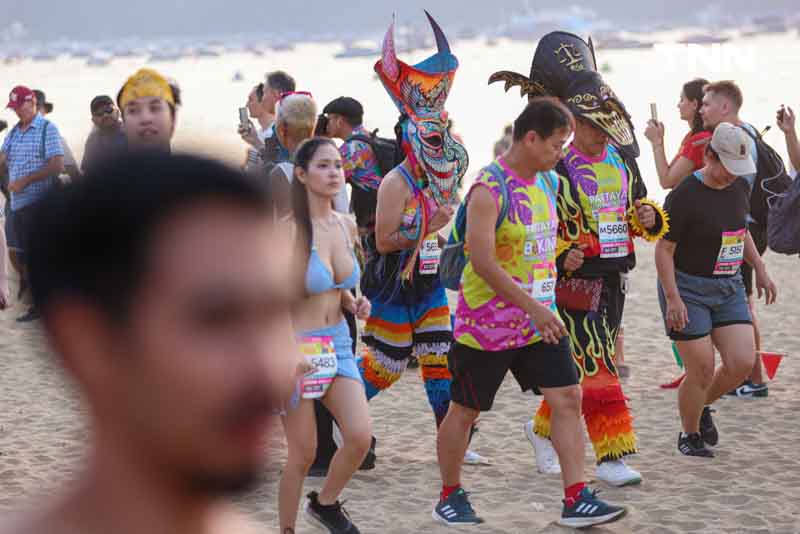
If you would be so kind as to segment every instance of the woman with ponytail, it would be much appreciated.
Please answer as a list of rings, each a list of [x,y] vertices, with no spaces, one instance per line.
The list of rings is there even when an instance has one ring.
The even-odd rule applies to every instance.
[[[344,441],[333,458],[321,491],[309,493],[305,511],[309,521],[332,532],[358,533],[337,498],[369,451],[372,432],[363,382],[352,349],[352,340],[342,310],[347,310],[363,320],[369,316],[370,304],[364,297],[353,297],[351,291],[359,282],[360,270],[352,247],[358,231],[352,221],[334,211],[332,201],[345,185],[340,154],[334,143],[328,139],[316,137],[302,142],[294,153],[294,166],[290,189],[292,212],[290,221],[297,237],[298,263],[301,267],[303,292],[306,296],[293,310],[292,318],[301,351],[309,369],[301,381],[283,420],[288,443],[288,460],[281,477],[279,499],[281,534],[293,533],[304,480],[315,457],[317,442],[313,399],[319,399],[336,419]]]
[[[664,137],[665,129],[663,123],[651,119],[645,131],[645,135],[652,145],[657,170],[661,186],[665,189],[671,189],[677,186],[683,179],[704,166],[704,150],[712,133],[704,128],[700,112],[703,96],[703,89],[709,82],[704,79],[698,78],[684,84],[678,105],[681,119],[689,124],[690,130],[683,139],[678,155],[669,163],[666,158],[664,143]]]

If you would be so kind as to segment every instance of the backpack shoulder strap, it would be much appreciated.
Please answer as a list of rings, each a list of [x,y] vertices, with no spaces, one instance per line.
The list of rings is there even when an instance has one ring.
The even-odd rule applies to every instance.
[[[372,146],[374,141],[374,137],[369,136],[362,134],[355,134],[348,137],[345,142],[355,141],[359,141],[364,142]]]
[[[496,229],[500,227],[508,212],[509,197],[505,174],[499,164],[495,161],[487,167],[487,169],[491,175],[495,178],[499,185],[502,201],[496,224]]]
[[[749,128],[745,126],[746,123],[736,125],[741,129],[751,138],[756,142],[764,140],[761,135],[756,128],[748,124]],[[752,132],[751,130],[752,127]]]
[[[46,160],[46,147],[47,133],[50,122],[43,118],[43,123],[41,141],[40,154],[43,161]]]

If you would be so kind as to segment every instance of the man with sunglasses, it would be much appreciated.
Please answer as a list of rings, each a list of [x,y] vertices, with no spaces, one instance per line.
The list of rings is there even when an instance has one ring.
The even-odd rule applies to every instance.
[[[91,100],[90,109],[94,127],[87,140],[81,167],[84,174],[88,172],[102,160],[124,153],[127,147],[127,141],[122,128],[122,122],[120,118],[120,113],[110,96],[100,95]]]

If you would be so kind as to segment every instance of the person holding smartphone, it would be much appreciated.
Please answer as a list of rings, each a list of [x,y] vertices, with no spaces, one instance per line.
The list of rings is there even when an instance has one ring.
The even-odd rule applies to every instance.
[[[700,113],[704,93],[703,88],[710,82],[700,77],[684,84],[680,96],[678,107],[680,118],[688,123],[690,129],[683,139],[678,153],[671,161],[667,160],[664,143],[665,129],[664,124],[658,120],[657,116],[651,117],[645,130],[645,137],[651,142],[660,184],[664,189],[673,189],[684,178],[704,166],[704,154],[705,142],[712,135],[703,124],[703,119]]]

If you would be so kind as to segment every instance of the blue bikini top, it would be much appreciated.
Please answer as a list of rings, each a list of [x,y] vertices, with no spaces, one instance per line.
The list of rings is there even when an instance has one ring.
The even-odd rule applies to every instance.
[[[312,245],[305,280],[306,291],[311,295],[316,295],[324,293],[333,289],[354,289],[359,282],[361,274],[359,265],[351,245],[351,255],[353,262],[353,268],[350,275],[339,284],[335,283],[333,274],[322,261],[318,254],[316,245]],[[346,231],[337,215],[337,220],[345,235],[346,242],[350,245],[350,240],[347,235]]]

